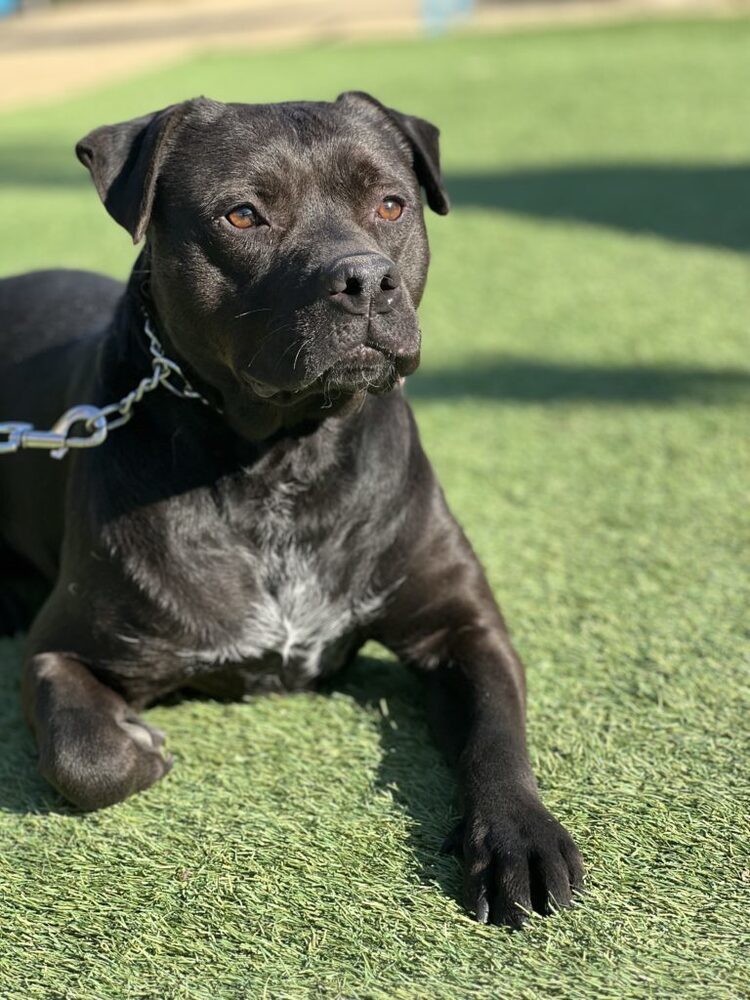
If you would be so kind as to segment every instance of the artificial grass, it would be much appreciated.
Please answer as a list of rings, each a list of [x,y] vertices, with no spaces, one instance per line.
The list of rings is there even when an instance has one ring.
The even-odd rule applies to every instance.
[[[425,363],[409,387],[424,437],[453,505],[486,566],[529,669],[531,754],[548,804],[576,836],[589,867],[588,892],[581,907],[515,934],[474,925],[458,906],[459,865],[436,852],[453,816],[451,781],[426,735],[418,684],[397,665],[368,655],[329,694],[261,699],[237,706],[195,701],[152,709],[147,718],[168,731],[177,767],[158,787],[100,815],[76,816],[39,780],[18,704],[18,643],[0,643],[0,996],[4,998],[417,998],[736,998],[750,996],[748,725],[747,435],[750,211],[746,97],[750,83],[750,21],[642,25],[205,58],[53,107],[0,118],[0,268],[6,272],[62,263],[125,274],[133,255],[127,236],[110,223],[69,147],[86,129],[197,93],[244,100],[331,97],[344,88],[372,89],[385,101],[436,120],[444,130],[444,166],[457,203],[452,217],[430,222],[435,263],[423,311]]]

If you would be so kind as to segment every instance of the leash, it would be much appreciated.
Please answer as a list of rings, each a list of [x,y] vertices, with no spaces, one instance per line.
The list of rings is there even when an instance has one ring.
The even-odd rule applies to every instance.
[[[101,407],[85,404],[75,406],[66,411],[48,431],[38,430],[30,423],[10,422],[0,423],[0,455],[14,453],[22,449],[40,449],[49,451],[51,458],[62,459],[70,449],[95,448],[106,441],[109,432],[125,425],[132,418],[134,408],[146,395],[161,386],[180,398],[197,400],[210,407],[209,401],[191,385],[178,363],[167,356],[153,328],[150,318],[146,315],[143,328],[149,344],[152,371],[118,402]],[[82,431],[74,432],[78,424],[83,424]]]

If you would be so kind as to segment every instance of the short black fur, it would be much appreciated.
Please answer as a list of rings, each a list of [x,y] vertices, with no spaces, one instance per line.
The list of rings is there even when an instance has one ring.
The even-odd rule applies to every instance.
[[[352,92],[330,104],[226,105],[201,98],[89,134],[76,148],[110,214],[138,240],[147,237],[126,288],[102,276],[59,270],[0,281],[0,415],[44,427],[75,403],[107,404],[125,395],[150,369],[143,319],[149,315],[166,349],[210,404],[180,399],[159,388],[137,405],[133,419],[96,450],[73,452],[61,463],[30,452],[0,458],[0,554],[8,571],[11,552],[47,581],[51,591],[28,635],[23,681],[24,710],[38,743],[40,770],[63,795],[83,809],[100,809],[154,783],[172,766],[160,734],[137,717],[138,709],[181,688],[223,696],[306,687],[339,668],[368,639],[376,639],[426,676],[431,714],[447,751],[456,760],[464,819],[449,843],[464,855],[467,905],[480,920],[519,926],[533,908],[543,913],[569,903],[583,876],[577,848],[540,801],[525,749],[523,669],[476,557],[452,516],[422,448],[401,384],[418,366],[421,340],[417,313],[430,261],[419,192],[439,214],[450,207],[440,175],[437,128],[384,106],[367,95]],[[24,607],[0,601],[7,632],[23,625]],[[240,206],[254,224],[243,230],[231,222]]]

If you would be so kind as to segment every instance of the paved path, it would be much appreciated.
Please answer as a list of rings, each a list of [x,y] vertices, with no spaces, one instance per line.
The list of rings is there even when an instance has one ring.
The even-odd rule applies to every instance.
[[[95,2],[56,6],[0,20],[0,110],[51,100],[189,56],[193,52],[210,49],[276,46],[313,40],[419,34],[423,29],[420,0],[190,0],[99,0]],[[467,30],[499,30],[527,25],[622,18],[682,10],[717,13],[750,10],[749,0],[497,0],[481,0],[465,26]]]

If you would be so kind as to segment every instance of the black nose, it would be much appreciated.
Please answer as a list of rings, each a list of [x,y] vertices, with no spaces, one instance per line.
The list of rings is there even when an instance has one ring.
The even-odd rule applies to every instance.
[[[366,252],[337,259],[323,271],[324,287],[332,303],[353,314],[365,315],[372,311],[380,313],[389,312],[397,303],[401,293],[399,272],[394,262],[382,255]]]

